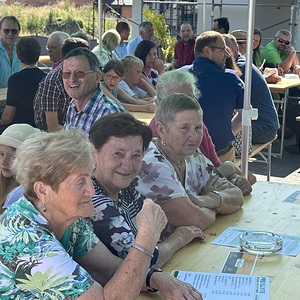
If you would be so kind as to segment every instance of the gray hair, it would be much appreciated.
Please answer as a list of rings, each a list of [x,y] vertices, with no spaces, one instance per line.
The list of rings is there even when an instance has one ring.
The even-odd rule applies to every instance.
[[[197,99],[201,96],[201,92],[196,86],[197,80],[193,74],[187,71],[172,70],[164,73],[159,76],[156,87],[157,95],[158,100],[163,100],[169,95],[173,93],[185,93],[189,96],[193,97]]]
[[[278,30],[275,35],[275,38],[279,36],[280,34],[291,37],[292,39],[292,35],[290,31],[283,29],[279,30]]]
[[[121,61],[122,63],[124,68],[128,68],[130,69],[136,66],[144,66],[143,61],[139,58],[133,55],[127,55],[123,57],[122,56]]]
[[[168,129],[174,120],[177,113],[188,110],[194,110],[198,111],[202,114],[203,114],[202,110],[198,102],[196,101],[191,97],[181,93],[174,93],[164,98],[164,100],[160,102],[156,110],[155,115],[156,122],[160,122],[161,123]]]
[[[61,45],[62,45],[65,39],[70,38],[70,35],[68,33],[61,31],[55,31],[50,34],[49,38],[53,36],[57,36],[56,35],[60,37]]]
[[[153,24],[152,23],[148,21],[143,21],[145,22],[140,23],[139,27],[139,31],[143,31],[144,32],[146,28],[146,27],[151,26],[149,27],[153,27]]]
[[[22,143],[18,148],[16,152],[16,157],[13,163],[13,169],[16,173],[16,178],[23,188],[24,194],[30,201],[34,201],[38,198],[34,191],[34,183],[40,181],[50,186],[54,191],[58,190],[60,184],[72,173],[88,167],[93,168],[94,164],[93,157],[93,146],[88,139],[88,136],[80,129],[75,129],[63,130],[58,132],[48,133],[44,132],[38,134]]]

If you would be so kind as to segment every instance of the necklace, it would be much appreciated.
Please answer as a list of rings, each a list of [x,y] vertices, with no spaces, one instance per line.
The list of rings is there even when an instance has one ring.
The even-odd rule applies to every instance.
[[[171,160],[161,148],[159,145],[159,143],[157,140],[156,145],[157,147],[160,152],[166,156],[166,157],[174,167],[175,167],[180,171],[181,171],[185,168],[186,164],[185,166],[185,161],[183,158],[182,161],[180,164],[177,164]]]

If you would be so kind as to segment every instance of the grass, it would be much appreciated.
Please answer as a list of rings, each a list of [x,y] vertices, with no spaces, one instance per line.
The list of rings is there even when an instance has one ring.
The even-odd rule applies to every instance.
[[[36,34],[45,36],[46,34],[44,29],[46,25],[65,22],[72,20],[77,22],[84,31],[92,38],[93,32],[97,35],[98,29],[98,12],[96,7],[93,12],[93,5],[92,3],[78,7],[74,7],[76,6],[68,0],[63,1],[59,1],[56,5],[38,7],[18,5],[7,5],[1,6],[1,16],[8,15],[13,15],[17,17],[21,25],[21,35],[27,35]],[[105,29],[115,28],[116,21],[110,20],[105,22]],[[94,23],[93,20],[93,15],[94,13]]]

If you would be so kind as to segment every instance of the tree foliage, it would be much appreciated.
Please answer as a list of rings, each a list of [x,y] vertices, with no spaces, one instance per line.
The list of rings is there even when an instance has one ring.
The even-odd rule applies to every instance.
[[[175,45],[177,41],[176,37],[171,37],[168,33],[168,27],[164,18],[163,14],[159,14],[157,10],[152,11],[148,5],[144,10],[144,14],[147,21],[150,21],[153,25],[154,30],[155,34],[159,39],[161,43],[162,47],[162,51],[163,51],[165,56],[166,62],[171,62],[174,56],[174,51]]]

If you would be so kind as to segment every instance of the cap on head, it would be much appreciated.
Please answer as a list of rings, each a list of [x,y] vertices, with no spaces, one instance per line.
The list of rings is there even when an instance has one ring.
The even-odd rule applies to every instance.
[[[247,42],[247,31],[240,29],[236,30],[235,30],[230,33],[232,35],[235,37],[238,43],[241,42]]]
[[[13,124],[8,127],[4,130],[0,136],[0,145],[10,146],[11,147],[16,149],[27,139],[32,135],[41,132],[39,129],[35,128],[28,124]]]

